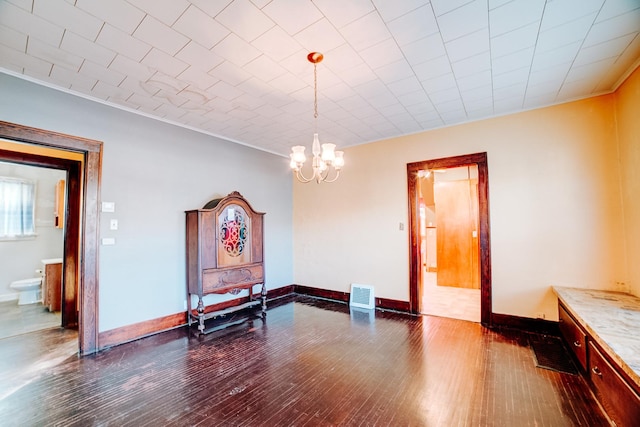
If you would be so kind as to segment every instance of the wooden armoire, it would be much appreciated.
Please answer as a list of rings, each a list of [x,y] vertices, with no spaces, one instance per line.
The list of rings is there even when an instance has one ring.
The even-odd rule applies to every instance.
[[[205,320],[261,304],[263,318],[266,314],[266,293],[263,248],[263,213],[255,211],[239,192],[233,192],[225,197],[210,201],[202,209],[186,211],[187,310],[189,326],[196,321],[200,332],[205,333]],[[248,290],[248,297],[239,299],[237,304],[218,310],[207,310],[203,300],[204,295],[229,293],[237,295],[244,290]],[[260,299],[254,299],[253,287],[262,284]],[[199,299],[194,310],[191,300],[193,294]]]

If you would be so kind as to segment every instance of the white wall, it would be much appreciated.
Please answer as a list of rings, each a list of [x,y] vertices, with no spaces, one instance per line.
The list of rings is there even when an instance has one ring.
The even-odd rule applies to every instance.
[[[200,208],[211,199],[238,191],[249,200],[254,209],[265,212],[265,261],[267,288],[272,289],[292,283],[292,192],[288,161],[284,158],[144,117],[43,87],[0,73],[0,116],[6,121],[103,141],[102,200],[116,203],[116,213],[101,213],[101,237],[115,237],[116,246],[100,246],[99,263],[99,330],[103,331],[183,311],[186,296],[185,273],[185,210]],[[119,220],[119,230],[110,232],[108,223],[112,217]],[[232,298],[226,295],[209,297],[209,302]]]
[[[294,184],[294,277],[296,283],[327,289],[348,292],[351,282],[375,285],[376,296],[404,301],[409,301],[409,252],[407,182],[406,163],[480,152],[488,152],[493,312],[528,317],[544,312],[547,319],[557,319],[557,306],[551,285],[614,289],[615,283],[625,277],[623,228],[615,124],[613,117],[613,96],[605,96],[543,109],[435,130],[346,149],[343,176],[333,184]]]
[[[14,281],[37,276],[35,270],[44,268],[40,260],[51,258],[61,258],[63,253],[63,231],[54,227],[55,190],[57,181],[66,177],[66,171],[34,167],[10,163],[0,162],[0,176],[28,179],[36,183],[36,206],[35,213],[36,237],[32,239],[0,241],[0,301],[4,300],[17,299],[17,293],[8,286]]]

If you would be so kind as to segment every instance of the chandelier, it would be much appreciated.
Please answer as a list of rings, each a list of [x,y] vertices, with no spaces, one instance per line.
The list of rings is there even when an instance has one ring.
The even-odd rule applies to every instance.
[[[307,60],[314,65],[314,121],[315,131],[313,136],[312,151],[313,156],[312,163],[312,175],[308,178],[303,175],[302,168],[306,160],[305,147],[300,145],[293,146],[290,156],[291,161],[290,165],[296,177],[300,182],[307,183],[315,180],[318,183],[324,182],[329,183],[336,181],[340,174],[340,170],[344,164],[343,151],[335,151],[336,144],[328,143],[320,144],[317,131],[318,113],[317,90],[317,64],[323,60],[323,54],[318,52],[312,52],[307,55]]]

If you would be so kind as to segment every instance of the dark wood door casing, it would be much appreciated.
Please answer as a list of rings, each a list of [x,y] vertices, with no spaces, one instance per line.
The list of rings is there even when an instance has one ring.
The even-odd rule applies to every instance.
[[[1,121],[0,122],[0,138],[12,141],[57,149],[82,153],[84,157],[84,162],[35,154],[5,150],[0,150],[0,160],[36,166],[67,170],[68,200],[66,216],[64,244],[64,283],[62,317],[63,324],[70,325],[77,324],[79,329],[79,351],[82,355],[93,353],[99,349],[98,336],[98,256],[99,202],[102,156],[102,142]]]
[[[485,326],[491,326],[492,303],[491,280],[490,227],[489,216],[488,181],[488,165],[486,152],[417,162],[407,164],[410,242],[409,276],[410,312],[419,315],[421,307],[420,295],[421,277],[420,234],[418,182],[418,171],[474,165],[478,166],[478,190],[479,242],[481,305],[481,323]]]

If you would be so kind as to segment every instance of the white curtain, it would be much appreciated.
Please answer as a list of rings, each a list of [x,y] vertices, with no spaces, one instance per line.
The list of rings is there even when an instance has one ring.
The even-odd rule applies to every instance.
[[[0,237],[14,237],[29,236],[35,234],[34,219],[34,210],[35,186],[33,182],[19,179],[0,177]]]

